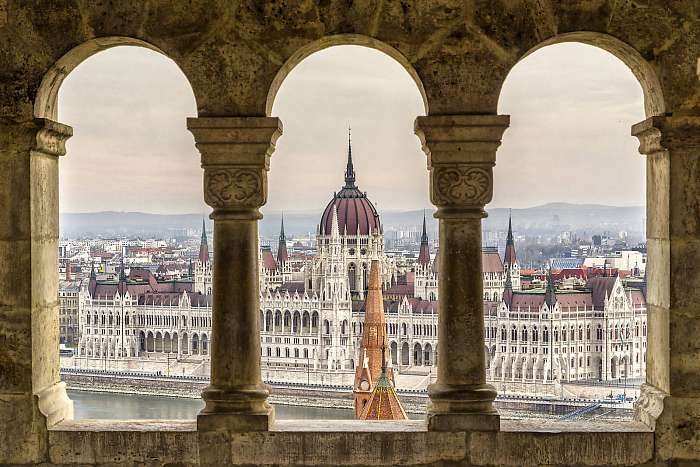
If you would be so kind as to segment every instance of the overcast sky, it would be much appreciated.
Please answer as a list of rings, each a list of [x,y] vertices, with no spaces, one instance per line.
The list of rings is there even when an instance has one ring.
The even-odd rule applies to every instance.
[[[526,207],[554,201],[624,205],[644,204],[644,158],[637,153],[637,140],[630,136],[630,126],[644,118],[641,88],[630,71],[615,57],[594,47],[564,43],[539,50],[519,63],[508,77],[499,102],[499,113],[511,114],[511,123],[498,153],[492,207]],[[413,132],[413,119],[423,113],[423,103],[414,82],[397,62],[376,50],[353,46],[332,47],[308,57],[289,74],[276,97],[273,114],[283,119],[284,133],[272,158],[268,210],[321,210],[342,184],[347,148],[347,129],[350,124],[357,183],[381,209],[420,209],[428,206],[426,159]],[[62,212],[86,212],[112,210],[170,213],[210,212],[203,202],[199,156],[184,119],[197,113],[194,97],[186,78],[173,62],[155,52],[135,47],[120,47],[97,54],[76,68],[66,79],[59,93],[59,120],[74,127],[74,137],[68,141],[68,153],[60,162],[60,206]]]

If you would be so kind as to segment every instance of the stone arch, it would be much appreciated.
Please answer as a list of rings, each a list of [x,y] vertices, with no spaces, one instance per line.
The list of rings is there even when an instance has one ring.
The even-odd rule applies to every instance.
[[[200,338],[198,334],[197,333],[193,333],[191,340],[191,353],[194,355],[199,355],[201,354],[200,343]]]
[[[410,362],[410,351],[408,342],[404,342],[402,345],[401,350],[401,365],[403,365],[408,366]]]
[[[208,337],[206,333],[203,333],[201,337],[201,354],[204,355],[208,355],[209,353],[209,341]]]
[[[188,354],[190,353],[189,344],[189,337],[187,333],[186,332],[182,334],[181,343],[181,353],[184,354]]]
[[[170,58],[167,53],[156,46],[143,40],[124,36],[107,36],[90,39],[71,49],[55,62],[44,75],[35,97],[33,110],[35,118],[46,118],[57,122],[58,108],[58,94],[61,86],[66,77],[79,65],[92,56],[102,51],[121,46],[135,46],[152,50]],[[181,73],[185,76],[193,93],[192,98],[196,101],[193,88],[189,80],[180,66],[176,64]]]
[[[510,68],[509,74],[521,60],[542,48],[559,43],[576,42],[597,47],[610,53],[622,61],[627,66],[637,79],[643,91],[645,112],[647,117],[665,114],[666,108],[663,90],[657,74],[653,67],[634,47],[611,35],[599,32],[587,31],[575,31],[554,36],[537,44],[520,57],[516,63]],[[501,92],[507,79],[507,75],[501,84]]]
[[[300,334],[301,332],[301,315],[299,311],[294,311],[292,319],[292,332],[296,334]]]
[[[315,311],[311,314],[311,332],[316,333],[318,329],[319,317],[318,313],[319,312]]]
[[[171,337],[169,332],[165,332],[163,336],[163,352],[168,353],[172,352],[172,344]]]
[[[391,361],[393,366],[398,366],[398,346],[397,342],[393,341],[391,341],[390,345],[390,349]]]
[[[301,328],[303,333],[308,334],[310,331],[310,316],[308,312],[309,311],[303,311],[302,316],[301,324]]]
[[[288,58],[278,71],[270,84],[267,96],[265,112],[267,116],[271,115],[275,98],[284,80],[294,68],[306,58],[314,53],[334,46],[351,45],[362,46],[382,52],[392,58],[402,66],[413,80],[423,100],[425,114],[429,114],[429,106],[426,92],[421,79],[411,63],[402,53],[393,47],[375,38],[359,34],[337,34],[323,37],[300,47]]]
[[[280,310],[276,310],[274,314],[274,328],[275,332],[280,332],[282,329],[282,313]]]
[[[162,352],[163,350],[163,336],[160,331],[157,331],[155,337],[155,352]]]
[[[266,310],[264,324],[265,322],[265,331],[270,332],[272,331],[273,327],[273,312],[270,310]]]
[[[155,346],[154,337],[153,333],[150,330],[147,334],[146,339],[146,351],[149,352],[154,352],[155,350]]]
[[[422,365],[423,360],[423,356],[422,347],[420,343],[416,342],[413,348],[414,366],[418,366]]]
[[[433,354],[432,347],[430,343],[426,343],[424,347],[423,354],[423,363],[425,366],[429,366],[434,364],[432,356],[433,356]]]
[[[286,333],[290,333],[292,328],[292,316],[290,311],[286,309],[283,315],[283,331]]]

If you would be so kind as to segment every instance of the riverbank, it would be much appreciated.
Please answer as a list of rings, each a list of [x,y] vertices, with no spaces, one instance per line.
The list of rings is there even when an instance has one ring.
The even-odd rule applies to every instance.
[[[208,378],[199,376],[168,376],[138,372],[104,372],[97,370],[62,369],[62,379],[71,390],[92,393],[98,393],[176,398],[200,401],[201,392],[209,383]],[[503,419],[520,419],[527,418],[580,420],[585,419],[608,420],[623,420],[632,418],[632,404],[628,402],[582,398],[560,398],[511,395],[513,396],[499,396],[495,403]],[[268,401],[279,407],[302,407],[312,409],[335,409],[352,411],[353,407],[352,387],[340,386],[274,382],[268,382],[273,389]],[[419,418],[425,415],[429,399],[426,391],[399,390],[398,393],[406,411],[413,418]]]

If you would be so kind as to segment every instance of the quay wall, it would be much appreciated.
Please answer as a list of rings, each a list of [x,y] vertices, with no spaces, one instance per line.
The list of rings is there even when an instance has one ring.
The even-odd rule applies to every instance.
[[[140,374],[136,373],[63,370],[62,379],[70,389],[87,391],[151,395],[172,397],[199,398],[202,391],[209,382],[205,377],[188,377]],[[272,389],[269,401],[274,404],[326,408],[353,409],[353,396],[350,386],[340,386],[268,382]],[[556,400],[532,396],[500,396],[495,403],[503,419],[538,418],[555,418],[565,416],[577,410],[597,403],[588,399],[578,399]],[[420,414],[426,412],[429,400],[425,391],[397,391],[407,413]],[[608,418],[631,418],[631,406],[622,404],[614,405],[599,400],[603,406],[589,414],[591,416],[602,415]]]

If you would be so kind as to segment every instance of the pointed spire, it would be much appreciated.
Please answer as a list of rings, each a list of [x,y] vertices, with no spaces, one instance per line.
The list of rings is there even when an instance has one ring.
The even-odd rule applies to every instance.
[[[205,220],[203,216],[202,218],[202,223],[201,240],[200,245],[207,245],[208,241],[207,243],[206,229]]]
[[[206,227],[204,217],[202,219],[202,229],[200,247],[199,251],[198,260],[203,264],[209,262],[209,254],[207,237],[206,232]]]
[[[281,219],[281,224],[280,235],[280,239],[286,239],[284,227],[284,215],[282,212]]]
[[[92,280],[96,280],[96,274],[94,264],[94,262],[93,261],[91,265],[90,278]]]
[[[277,257],[277,262],[278,266],[283,264],[287,262],[289,257],[287,248],[286,239],[284,228],[284,219],[282,214],[280,234],[278,242]]]
[[[423,222],[422,231],[421,242],[418,259],[419,264],[425,267],[430,264],[430,260],[429,243],[427,234],[426,221],[425,210],[423,216]]]
[[[355,183],[355,173],[353,165],[352,157],[351,136],[351,130],[348,126],[348,147],[347,162],[345,174],[345,188],[356,188]]]
[[[508,234],[507,232],[506,248],[504,254],[504,263],[511,266],[517,262],[513,236],[512,229],[512,216],[509,212]]]

